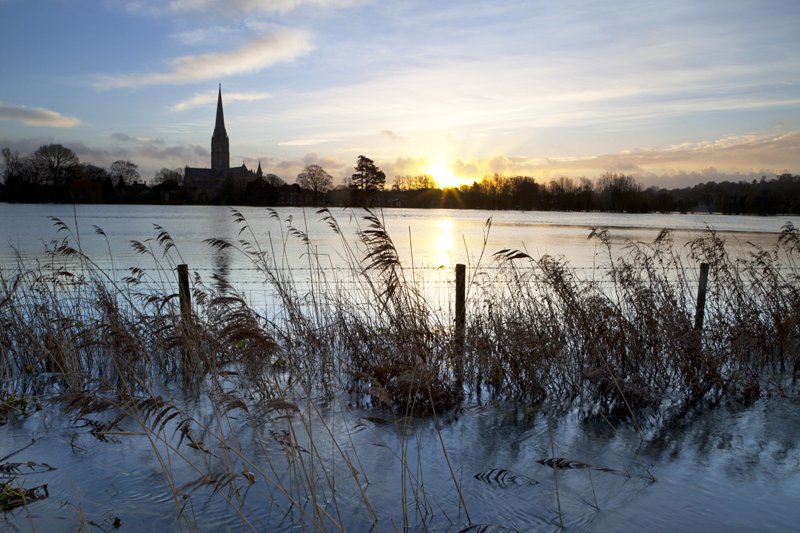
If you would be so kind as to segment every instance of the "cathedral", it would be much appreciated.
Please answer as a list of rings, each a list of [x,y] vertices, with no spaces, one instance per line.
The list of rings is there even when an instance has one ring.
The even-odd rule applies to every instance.
[[[212,194],[218,191],[228,178],[233,179],[233,185],[243,189],[249,183],[263,175],[260,163],[256,172],[249,170],[244,163],[237,167],[230,167],[230,145],[225,126],[220,83],[215,126],[211,141],[211,168],[203,168],[185,167],[185,183],[194,185],[200,190],[205,189]]]

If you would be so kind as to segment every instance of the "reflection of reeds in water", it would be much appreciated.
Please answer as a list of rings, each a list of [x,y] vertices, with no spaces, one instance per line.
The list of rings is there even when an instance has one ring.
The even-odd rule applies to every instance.
[[[586,279],[564,259],[505,249],[495,255],[497,269],[472,268],[463,343],[456,344],[451,317],[435,308],[415,279],[409,279],[378,214],[366,212],[360,250],[347,242],[332,214],[324,209],[317,213],[341,237],[346,269],[325,269],[305,229],[272,213],[281,235],[261,243],[241,212],[233,212],[240,240],[209,239],[211,248],[246,255],[254,270],[278,294],[279,304],[271,315],[255,308],[228,284],[209,286],[196,273],[193,280],[191,320],[182,319],[175,276],[177,246],[163,227],[154,241],[134,242],[137,252],[153,257],[154,270],[132,269],[129,276],[118,281],[69,244],[71,235],[48,248],[49,263],[32,265],[20,260],[16,268],[0,270],[0,342],[4,397],[50,396],[99,436],[147,435],[173,494],[179,523],[194,531],[191,495],[208,488],[238,510],[247,529],[259,530],[243,498],[251,490],[288,513],[302,530],[344,530],[335,488],[348,483],[360,493],[371,526],[388,528],[372,507],[366,491],[368,482],[347,426],[344,440],[310,398],[335,398],[344,390],[391,411],[401,443],[401,513],[404,528],[449,504],[464,509],[469,531],[485,530],[470,522],[457,477],[440,438],[457,496],[446,504],[426,492],[413,416],[437,415],[457,406],[464,394],[491,395],[529,403],[580,401],[586,412],[650,408],[671,397],[693,402],[754,398],[764,394],[789,394],[788,374],[800,371],[800,289],[797,260],[800,234],[787,223],[775,247],[732,258],[713,229],[691,243],[686,258],[673,248],[670,233],[664,230],[653,243],[630,243],[624,256],[613,257],[607,230],[593,230],[590,236],[608,247],[607,270],[602,279]],[[704,331],[693,329],[694,265],[700,261],[710,263],[711,280]],[[238,440],[235,428],[242,423],[271,430],[257,443],[270,467],[260,468]],[[310,289],[303,292],[287,266],[298,259],[286,257],[286,239],[301,239],[310,276]],[[198,419],[169,394],[171,382],[208,401],[212,416]],[[519,473],[496,469],[477,474],[498,483],[528,478]],[[179,484],[171,475],[176,459],[191,465],[197,475]],[[284,449],[281,465],[272,461],[266,450],[276,442]],[[462,369],[465,389],[460,391],[453,367]],[[67,224],[56,220],[59,231],[71,232]]]

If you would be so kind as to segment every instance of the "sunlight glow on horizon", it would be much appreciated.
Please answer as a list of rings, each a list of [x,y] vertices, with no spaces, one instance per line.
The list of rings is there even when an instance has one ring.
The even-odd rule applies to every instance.
[[[462,184],[463,180],[460,178],[454,175],[445,163],[438,160],[428,166],[425,172],[433,177],[437,184],[440,188],[457,187]]]

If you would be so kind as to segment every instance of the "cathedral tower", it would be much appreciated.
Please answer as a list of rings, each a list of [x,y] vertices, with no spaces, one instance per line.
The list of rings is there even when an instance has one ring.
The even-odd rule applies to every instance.
[[[221,85],[220,83],[217,109],[216,122],[214,131],[211,142],[211,169],[214,171],[226,171],[230,169],[230,162],[229,139],[225,128],[222,99],[221,94]]]

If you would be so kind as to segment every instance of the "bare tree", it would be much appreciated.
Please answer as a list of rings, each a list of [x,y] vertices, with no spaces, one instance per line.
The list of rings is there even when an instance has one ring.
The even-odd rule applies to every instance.
[[[408,190],[408,177],[403,175],[396,175],[394,179],[394,184],[393,182],[392,190]]]
[[[139,179],[140,175],[138,171],[138,165],[126,160],[119,160],[114,162],[113,162],[109,170],[113,180],[117,181],[121,179],[125,186],[129,186]]]
[[[275,188],[279,188],[284,185],[285,185],[285,181],[275,174],[269,173],[264,176],[265,182]]]
[[[421,175],[413,176],[408,175],[404,176],[396,176],[394,180],[398,190],[407,190],[430,189],[437,188],[436,180],[430,174],[425,174]]]
[[[595,191],[599,194],[604,210],[614,212],[633,211],[633,204],[637,195],[642,192],[642,185],[629,175],[606,172],[596,179]]]
[[[182,168],[171,169],[163,168],[156,172],[153,179],[152,185],[158,185],[170,181],[175,181],[179,187],[183,182],[184,174]]]
[[[66,184],[68,176],[68,171],[73,167],[79,164],[79,160],[77,156],[71,149],[67,148],[60,144],[51,144],[47,145],[43,145],[34,152],[33,157],[36,164],[43,176],[43,181],[48,183],[53,186],[60,187]]]
[[[3,165],[2,174],[3,182],[7,185],[11,184],[14,181],[20,179],[22,173],[23,159],[19,152],[15,150],[13,151],[7,147],[2,150]]]
[[[297,177],[297,183],[302,187],[311,190],[313,193],[315,202],[319,202],[322,195],[332,188],[333,178],[320,165],[307,165],[304,169]]]
[[[97,182],[104,182],[104,180],[110,176],[106,169],[90,163],[81,163],[76,168],[77,172],[75,173],[81,178]]]

